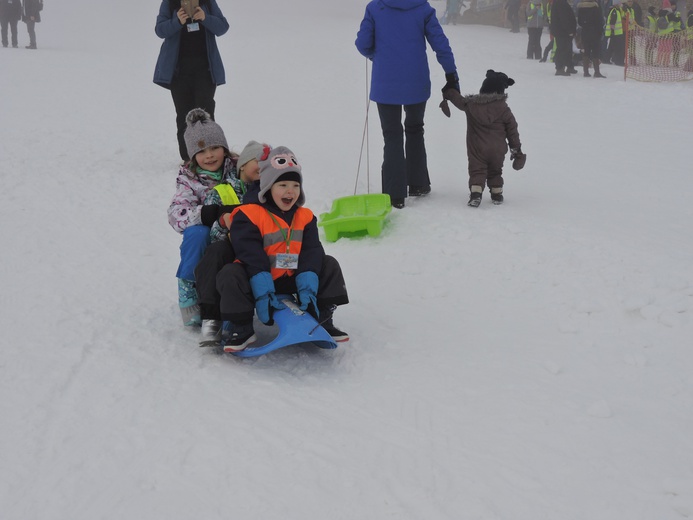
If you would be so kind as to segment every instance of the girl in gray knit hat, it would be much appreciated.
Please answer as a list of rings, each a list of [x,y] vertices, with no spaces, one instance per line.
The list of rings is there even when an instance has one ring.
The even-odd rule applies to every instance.
[[[176,191],[168,210],[168,221],[175,231],[183,235],[183,241],[180,248],[181,260],[177,271],[179,302],[182,318],[185,325],[199,325],[201,320],[195,283],[194,270],[210,241],[210,228],[220,214],[220,205],[206,203],[205,199],[210,192],[215,190],[219,193],[221,202],[225,205],[239,204],[242,191],[234,189],[234,181],[237,177],[234,158],[230,152],[223,130],[204,110],[198,108],[190,111],[186,117],[187,125],[185,133],[185,141],[191,160],[180,167],[176,183]]]

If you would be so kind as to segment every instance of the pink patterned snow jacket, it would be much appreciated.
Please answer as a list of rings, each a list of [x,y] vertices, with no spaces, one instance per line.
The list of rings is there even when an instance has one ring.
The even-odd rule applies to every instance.
[[[222,181],[218,181],[207,175],[192,172],[186,164],[180,167],[176,183],[176,191],[168,210],[168,222],[174,230],[181,234],[187,227],[202,224],[201,215],[201,210],[206,196],[213,188],[222,182],[230,182],[230,179],[236,176],[236,166],[234,158],[228,157],[224,160]]]

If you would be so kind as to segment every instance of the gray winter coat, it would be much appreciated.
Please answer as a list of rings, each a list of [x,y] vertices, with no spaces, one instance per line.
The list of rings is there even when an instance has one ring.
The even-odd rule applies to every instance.
[[[527,28],[543,28],[544,24],[544,19],[543,8],[541,0],[537,1],[530,0],[527,4],[526,8]]]

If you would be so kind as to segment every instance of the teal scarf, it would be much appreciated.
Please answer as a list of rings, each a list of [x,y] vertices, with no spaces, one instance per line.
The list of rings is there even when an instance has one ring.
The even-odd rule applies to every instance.
[[[206,175],[217,181],[221,181],[223,176],[223,165],[218,171],[214,172],[209,171],[202,168],[198,166],[196,169],[196,173],[202,175]]]

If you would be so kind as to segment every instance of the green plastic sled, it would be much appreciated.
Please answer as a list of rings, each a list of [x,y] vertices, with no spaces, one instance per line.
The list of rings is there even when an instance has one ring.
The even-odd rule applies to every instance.
[[[368,235],[374,237],[380,235],[386,219],[392,208],[389,194],[366,194],[343,197],[334,200],[331,211],[320,215],[318,225],[324,228],[326,240],[333,243],[343,236],[351,237]]]

